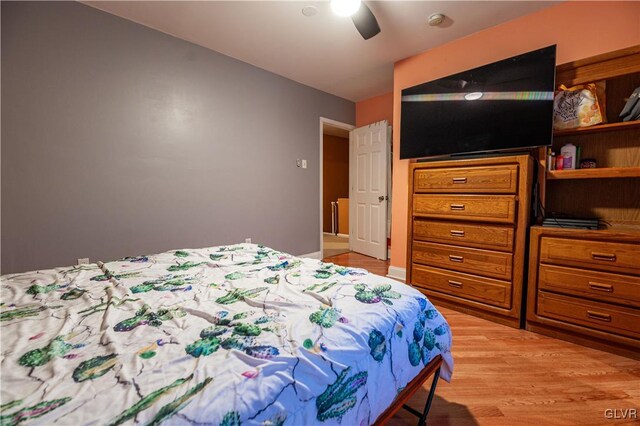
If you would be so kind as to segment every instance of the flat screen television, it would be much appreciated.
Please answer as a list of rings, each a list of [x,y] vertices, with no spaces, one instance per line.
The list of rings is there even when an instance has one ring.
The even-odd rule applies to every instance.
[[[400,136],[400,155],[402,159],[520,149],[550,145],[552,141],[553,101],[555,81],[556,45],[554,45],[402,90]]]

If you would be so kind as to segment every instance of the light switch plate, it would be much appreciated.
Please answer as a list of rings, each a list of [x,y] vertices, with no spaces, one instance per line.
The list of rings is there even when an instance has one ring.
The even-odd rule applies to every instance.
[[[305,169],[307,168],[307,161],[306,159],[302,159],[301,164],[302,162],[302,168]]]

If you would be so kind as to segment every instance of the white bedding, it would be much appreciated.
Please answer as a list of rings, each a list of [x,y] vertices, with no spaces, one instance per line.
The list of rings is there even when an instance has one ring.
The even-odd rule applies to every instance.
[[[448,380],[452,373],[451,338],[448,324],[423,295],[407,285],[360,270],[295,257],[257,245],[242,245],[180,250],[106,263],[3,276],[1,280],[2,403],[1,424],[54,424],[77,425],[120,424],[261,424],[274,425],[333,424],[360,425],[372,423],[435,355],[443,355],[442,377]]]

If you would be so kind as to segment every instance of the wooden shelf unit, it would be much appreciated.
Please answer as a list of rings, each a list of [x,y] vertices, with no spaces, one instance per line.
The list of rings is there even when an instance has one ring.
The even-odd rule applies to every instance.
[[[573,129],[559,130],[555,130],[553,134],[556,137],[586,134],[593,133],[606,132],[621,131],[640,128],[640,120],[634,120],[636,121],[622,122],[615,122],[596,125],[588,127],[581,127]]]
[[[581,148],[581,159],[596,159],[597,169],[585,169],[546,171],[546,147],[538,150],[538,176],[541,210],[547,217],[557,213],[570,216],[600,218],[608,229],[588,230],[533,226],[530,232],[526,326],[528,330],[637,358],[640,347],[640,122],[620,122],[617,116],[625,104],[625,100],[640,83],[640,45],[558,66],[556,83],[567,86],[604,80],[606,84],[605,94],[607,123],[595,126],[554,132],[553,150],[557,153],[564,144],[571,143]]]
[[[538,178],[541,209],[548,217],[551,213],[567,214],[578,217],[598,217],[613,228],[620,227],[640,229],[640,121],[621,122],[618,116],[628,98],[635,88],[640,86],[640,45],[557,66],[556,84],[568,86],[605,80],[605,101],[606,123],[594,126],[554,132],[553,151],[558,153],[563,145],[571,143],[581,148],[581,159],[594,159],[598,166],[594,169],[583,169],[547,171],[546,148],[539,149],[537,157],[539,161]]]
[[[636,178],[640,177],[640,167],[608,167],[606,168],[583,169],[569,170],[560,170],[548,171],[546,176],[548,180],[567,179],[592,179],[615,178]]]

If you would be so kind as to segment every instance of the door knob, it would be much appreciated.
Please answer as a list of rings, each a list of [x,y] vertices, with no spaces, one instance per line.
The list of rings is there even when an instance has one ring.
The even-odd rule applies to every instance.
[[[386,198],[388,201],[388,197],[386,196],[379,196],[378,198],[379,202],[381,202],[385,200]]]

